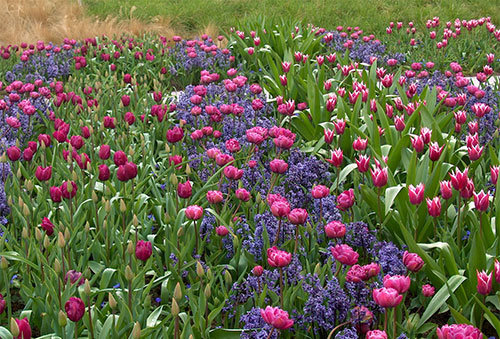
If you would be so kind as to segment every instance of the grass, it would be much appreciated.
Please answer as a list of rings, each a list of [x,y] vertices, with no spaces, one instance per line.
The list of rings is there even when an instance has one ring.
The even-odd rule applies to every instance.
[[[283,18],[287,19],[294,18],[323,27],[330,28],[340,25],[359,26],[367,32],[378,33],[384,32],[389,21],[413,21],[418,24],[425,24],[426,20],[435,16],[439,16],[443,22],[457,18],[464,19],[471,19],[490,15],[494,24],[499,25],[498,9],[500,5],[500,0],[445,0],[441,1],[433,0],[312,0],[279,1],[273,0],[168,0],[158,1],[146,0],[82,0],[88,12],[101,18],[120,13],[119,18],[126,18],[132,7],[137,7],[134,13],[136,17],[147,21],[157,17],[166,18],[177,30],[191,34],[200,31],[206,26],[216,26],[223,30],[227,29],[237,24],[238,20],[243,18],[254,19],[263,14],[268,18],[276,19]]]

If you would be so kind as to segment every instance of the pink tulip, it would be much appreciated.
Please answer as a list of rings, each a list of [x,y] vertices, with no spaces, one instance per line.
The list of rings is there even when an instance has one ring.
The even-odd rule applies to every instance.
[[[346,232],[346,228],[344,224],[342,222],[338,221],[331,221],[324,227],[326,236],[329,238],[343,238]]]
[[[349,245],[345,244],[339,244],[334,247],[331,248],[331,252],[334,258],[341,263],[345,265],[352,265],[356,264],[358,260],[359,254],[352,249]]]
[[[424,191],[425,187],[423,183],[419,183],[416,187],[410,184],[408,188],[409,193],[409,197],[410,203],[414,205],[418,205],[423,201],[424,197]]]
[[[408,276],[396,275],[392,276],[388,275],[385,275],[383,280],[383,284],[385,288],[391,288],[395,289],[398,293],[403,294],[408,291],[408,290],[410,286],[411,280]]]
[[[272,247],[267,249],[267,260],[270,266],[275,267],[279,267],[281,268],[286,266],[290,264],[292,256],[291,253],[285,252],[287,251],[280,250],[275,246]]]
[[[289,316],[287,312],[280,309],[281,308],[268,306],[264,309],[260,310],[262,317],[266,323],[270,325],[279,330],[285,330],[293,326],[294,322]]]
[[[465,338],[470,339],[483,339],[483,335],[480,330],[471,325],[461,324],[454,324],[450,325],[445,325],[441,327],[436,329],[436,332],[438,339],[461,339]]]
[[[203,214],[203,208],[197,205],[189,205],[185,210],[185,214],[188,219],[193,220],[197,220],[201,218]]]
[[[422,293],[424,297],[432,297],[435,293],[435,289],[432,285],[428,284],[426,284],[422,286]]]
[[[337,200],[336,198],[337,206],[340,210],[344,211],[350,208],[354,205],[355,201],[354,191],[351,187],[351,189],[345,191],[338,195]]]
[[[492,283],[493,279],[492,278],[493,273],[488,274],[484,271],[478,272],[480,271],[476,270],[477,274],[477,290],[479,294],[483,295],[487,295],[491,292],[492,288]]]
[[[416,253],[411,253],[407,251],[405,251],[403,257],[403,262],[409,271],[417,273],[423,266],[424,262],[420,256]]]
[[[382,307],[387,308],[392,308],[397,306],[402,302],[403,296],[398,293],[398,291],[392,288],[387,288],[383,287],[385,288],[374,289],[372,293],[373,298],[376,304]]]

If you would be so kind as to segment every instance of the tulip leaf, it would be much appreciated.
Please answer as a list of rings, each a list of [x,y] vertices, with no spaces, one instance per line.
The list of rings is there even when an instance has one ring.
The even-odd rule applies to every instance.
[[[0,327],[0,338],[7,339],[13,339],[13,337],[9,330],[8,330],[4,327]]]
[[[449,278],[449,279],[434,296],[427,307],[424,313],[419,321],[416,326],[418,330],[424,325],[431,316],[435,314],[448,299],[453,292],[468,278],[459,275],[455,275]]]
[[[388,188],[385,192],[385,214],[387,214],[393,203],[395,199],[403,187],[402,185],[396,185],[398,186],[393,186]]]
[[[210,338],[213,339],[239,339],[244,330],[240,329],[225,329],[219,328],[221,329],[217,329],[210,331]]]
[[[154,327],[158,325],[158,319],[161,314],[163,308],[163,304],[162,306],[156,308],[148,317],[146,321],[147,327]]]
[[[473,297],[478,305],[482,308],[485,313],[485,317],[488,321],[495,329],[498,335],[500,335],[500,321],[491,311],[491,310],[478,299],[477,296],[473,295]]]

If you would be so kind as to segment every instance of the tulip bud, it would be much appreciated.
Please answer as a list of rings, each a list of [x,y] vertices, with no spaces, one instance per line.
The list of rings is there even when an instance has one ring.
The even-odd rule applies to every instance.
[[[58,239],[57,244],[59,248],[64,248],[65,246],[65,240],[64,236],[62,232],[59,232],[58,235]]]
[[[193,172],[191,172],[191,169],[189,165],[190,164],[186,164],[186,169],[185,171],[187,175],[189,175]]]
[[[127,248],[127,253],[131,255],[133,255],[135,251],[134,246],[132,242],[132,241],[129,240]]]
[[[175,287],[173,295],[174,299],[179,300],[181,300],[182,296],[182,291],[181,286],[179,282],[177,282],[176,287]]]
[[[54,261],[54,270],[58,275],[61,271],[61,266],[60,261],[56,258]]]
[[[317,263],[314,270],[314,275],[315,273],[318,277],[320,275],[321,271],[321,267],[320,263]]]
[[[208,280],[212,280],[213,276],[213,274],[210,268],[208,268],[206,272],[207,278]]]
[[[171,312],[173,316],[173,317],[177,317],[177,316],[179,313],[180,312],[178,304],[175,298],[172,298],[172,303]]]
[[[17,324],[17,323],[13,317],[11,317],[10,322],[10,330],[13,337],[17,338],[19,336],[20,332],[19,328]]]
[[[68,193],[69,193],[71,194],[73,190],[73,186],[71,182],[72,181],[68,181],[67,185],[67,189]]]
[[[3,271],[4,270],[8,268],[8,262],[6,258],[2,256],[1,260],[0,261],[0,267]]]
[[[72,180],[76,182],[78,180],[78,176],[76,172],[74,170],[72,173]],[[82,156],[82,162],[85,162],[86,160],[85,156],[83,154]],[[70,189],[68,187],[68,192],[71,193]],[[72,187],[71,190],[73,189]]]
[[[0,163],[5,163],[7,162],[7,158],[5,153],[3,153],[0,157]]]
[[[182,237],[184,233],[183,228],[184,227],[180,227],[177,232],[177,236],[178,238]]]
[[[87,221],[85,225],[85,228],[84,229],[87,234],[90,230],[90,225],[88,221]]]
[[[103,225],[103,230],[106,230],[107,226],[107,220],[104,220],[103,223],[102,227]]]
[[[98,197],[96,193],[94,192],[96,191],[92,191],[92,201],[95,203],[97,203],[98,199]]]
[[[207,284],[204,291],[205,296],[207,299],[210,298],[211,294],[211,289],[210,284]]]
[[[20,197],[19,196],[18,203],[19,207],[22,209],[24,205],[24,202],[22,198]]]
[[[44,239],[43,240],[43,245],[45,249],[48,249],[50,246],[50,240],[48,236],[49,235],[45,235]]]
[[[91,293],[91,289],[90,284],[88,280],[89,279],[85,279],[84,286],[84,292],[88,297]]]
[[[131,269],[129,265],[127,265],[125,269],[125,277],[128,281],[132,281],[134,278],[134,274]]]
[[[166,153],[170,153],[171,150],[169,145],[167,144],[169,143],[165,144],[165,149]]]
[[[139,227],[138,226],[138,219],[136,215],[134,214],[133,218],[133,222],[132,222],[135,228]]]
[[[171,182],[173,186],[177,187],[178,185],[178,180],[176,175],[174,174],[176,173],[172,173],[170,177],[170,182]]]
[[[230,286],[232,283],[232,278],[231,274],[227,271],[225,271],[224,276],[225,281],[228,286]]]
[[[127,209],[126,205],[123,199],[120,199],[120,212],[125,213]]]
[[[30,211],[26,203],[25,205],[24,203],[23,208],[23,214],[26,218],[27,217],[30,215]]]
[[[203,278],[204,274],[205,276],[205,270],[204,272],[203,266],[202,266],[200,261],[197,261],[196,270],[196,272],[199,278]]]
[[[109,306],[114,310],[117,306],[117,302],[112,294],[112,293],[109,292],[108,294],[108,298]]]
[[[139,323],[140,322],[136,322],[133,328],[132,333],[131,335],[133,339],[139,339],[141,335],[141,327]]]
[[[65,242],[68,242],[70,239],[70,233],[68,228],[66,228],[64,232],[64,236]]]
[[[43,235],[38,227],[37,229],[36,227],[35,233],[35,237],[38,242],[39,242],[43,239]]]
[[[110,201],[108,200],[106,200],[105,206],[105,210],[108,214],[110,213],[111,209]]]
[[[27,180],[26,185],[27,190],[31,192],[33,190],[34,186],[32,181],[31,180]]]
[[[65,327],[67,324],[67,318],[66,313],[61,310],[60,309],[58,316],[58,323],[60,327]]]
[[[23,239],[27,239],[29,237],[28,230],[26,227],[23,227],[22,232],[22,237]]]

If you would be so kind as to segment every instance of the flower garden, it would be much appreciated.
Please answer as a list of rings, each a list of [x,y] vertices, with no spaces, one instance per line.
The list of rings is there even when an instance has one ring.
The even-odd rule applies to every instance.
[[[67,39],[60,45],[41,42],[0,47],[0,338],[329,338],[499,338],[500,334],[500,199],[496,197],[500,167],[500,80],[500,30],[487,18],[442,22],[435,16],[422,28],[410,22],[389,23],[385,36],[368,35],[359,27],[322,28],[290,22],[248,21],[221,36],[184,39],[178,36],[98,37],[78,41]]]

